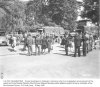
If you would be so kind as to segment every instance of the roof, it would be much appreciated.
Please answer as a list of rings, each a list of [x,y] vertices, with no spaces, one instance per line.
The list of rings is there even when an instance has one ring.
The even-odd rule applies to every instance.
[[[47,27],[43,27],[43,28],[45,32],[46,33],[50,34],[54,34],[58,36],[62,34],[64,34],[64,28],[60,27],[53,27],[45,26]]]

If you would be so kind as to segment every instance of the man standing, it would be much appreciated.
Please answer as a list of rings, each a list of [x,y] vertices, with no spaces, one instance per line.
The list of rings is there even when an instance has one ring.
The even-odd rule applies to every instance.
[[[41,40],[39,35],[36,35],[35,40],[35,48],[36,56],[38,51],[38,55],[40,55],[41,50],[40,52],[41,44]]]
[[[47,36],[47,43],[48,53],[50,53],[51,49],[51,45],[52,41],[50,37],[51,36]]]
[[[32,36],[29,34],[27,39],[28,49],[28,55],[31,56],[32,54],[33,49],[32,51],[33,40]]]
[[[27,49],[25,48],[28,47],[27,40],[27,34],[24,34],[24,44],[23,51]]]
[[[83,56],[86,56],[87,52],[87,42],[86,44],[87,40],[86,33],[84,33],[83,36]]]
[[[81,42],[81,38],[79,34],[77,33],[74,39],[75,47],[75,52],[74,57],[76,57],[76,54],[78,50],[78,55],[80,58],[80,50]]]
[[[65,38],[65,49],[66,55],[68,55],[68,51],[69,41],[69,35],[66,35]]]
[[[93,37],[91,33],[89,38],[90,42],[89,40],[90,44],[90,51],[92,51],[93,45],[92,47],[93,43]]]
[[[43,36],[43,38],[41,40],[41,47],[42,51],[41,49],[42,53],[41,51],[42,54],[45,53],[45,49],[47,48],[47,40],[45,36]]]
[[[17,39],[15,35],[13,37],[13,49],[16,53],[16,48],[17,42],[16,41]]]

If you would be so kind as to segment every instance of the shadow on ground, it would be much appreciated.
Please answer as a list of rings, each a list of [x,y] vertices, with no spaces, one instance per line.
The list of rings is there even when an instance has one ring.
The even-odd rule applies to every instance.
[[[55,54],[65,56],[69,56],[74,57],[74,54],[67,54],[69,55],[58,53],[52,53]]]
[[[1,56],[5,56],[16,55],[14,54],[3,54],[5,55],[0,55]]]

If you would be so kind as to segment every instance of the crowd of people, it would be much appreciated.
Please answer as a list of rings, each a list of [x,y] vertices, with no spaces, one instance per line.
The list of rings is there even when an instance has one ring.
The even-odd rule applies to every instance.
[[[11,35],[11,37],[9,39],[9,43],[13,49],[13,51],[16,51],[16,46],[22,43],[23,43],[23,49],[21,50],[26,51],[24,50],[28,49],[28,54],[30,57],[33,53],[33,47],[31,46],[35,45],[35,55],[37,55],[44,54],[46,49],[48,49],[48,53],[50,53],[52,49],[53,39],[52,35],[38,34],[36,36],[32,36],[32,34],[30,33],[26,33],[21,36],[17,35]]]
[[[70,47],[75,46],[73,47],[74,49],[74,57],[78,56],[77,55],[77,52],[79,57],[83,54],[83,56],[87,56],[85,55],[94,49],[96,49],[96,40],[99,39],[95,36],[91,34],[89,35],[88,35],[85,33],[79,33],[77,32],[75,36],[71,36],[70,34],[65,35],[62,39],[61,45],[64,45],[65,47],[65,51],[67,56],[68,54],[68,47]],[[74,43],[74,45],[71,44]]]
[[[78,56],[77,55],[77,52],[79,57],[83,54],[83,56],[87,56],[85,55],[94,49],[96,49],[96,41],[97,37],[92,35],[93,34],[91,34],[87,36],[87,34],[85,33],[78,33],[78,32],[73,36],[72,37],[70,33],[68,34],[63,35],[65,36],[61,36],[56,38],[50,34],[49,35],[42,33],[43,34],[38,34],[34,36],[30,33],[27,33],[19,35],[15,34],[11,35],[11,37],[9,39],[9,43],[14,51],[16,51],[16,46],[22,43],[23,43],[23,49],[21,50],[25,51],[27,47],[28,51],[28,55],[31,56],[33,53],[33,45],[35,45],[35,55],[45,54],[46,53],[46,49],[48,49],[47,53],[50,53],[53,48],[52,44],[53,45],[55,41],[59,44],[64,46],[63,47],[65,48],[65,54],[68,55],[69,55],[68,52],[69,52],[69,48],[73,48],[74,50],[74,57]]]

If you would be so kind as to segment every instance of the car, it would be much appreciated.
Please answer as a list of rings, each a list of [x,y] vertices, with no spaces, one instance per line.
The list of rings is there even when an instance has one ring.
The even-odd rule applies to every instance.
[[[2,45],[7,46],[8,45],[8,41],[6,37],[5,32],[0,32],[0,47]]]

